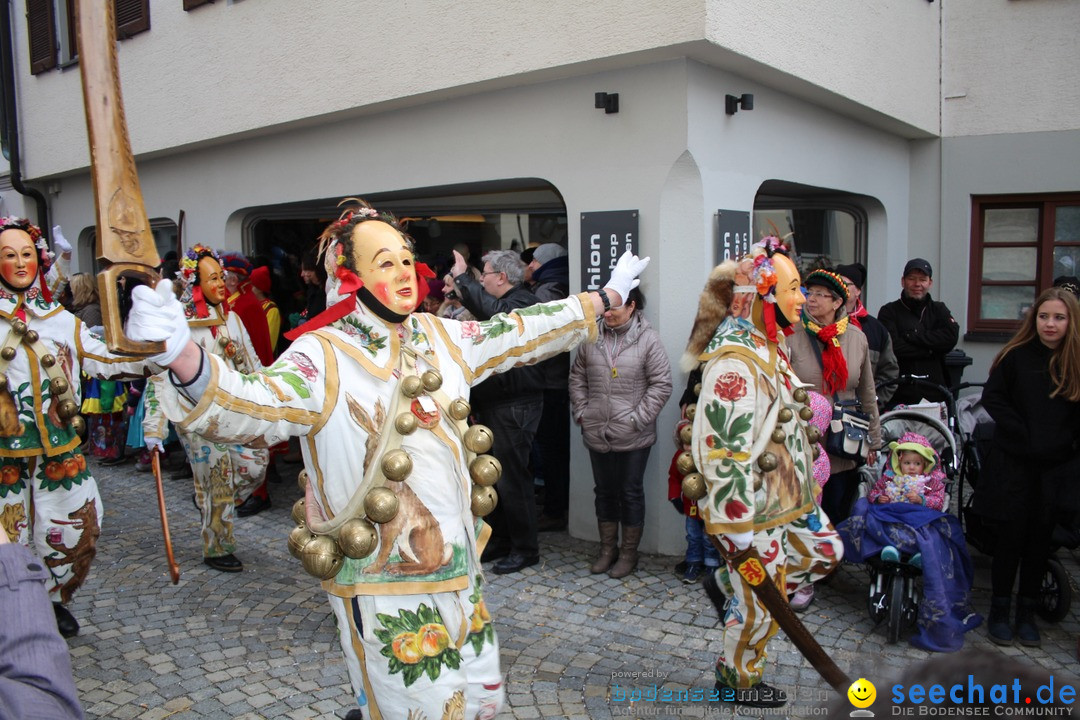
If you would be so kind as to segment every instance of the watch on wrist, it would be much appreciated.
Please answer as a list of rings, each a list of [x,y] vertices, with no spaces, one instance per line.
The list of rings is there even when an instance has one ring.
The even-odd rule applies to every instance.
[[[602,288],[598,290],[598,294],[602,302],[603,306],[603,311],[606,312],[611,309],[611,303],[605,289]]]

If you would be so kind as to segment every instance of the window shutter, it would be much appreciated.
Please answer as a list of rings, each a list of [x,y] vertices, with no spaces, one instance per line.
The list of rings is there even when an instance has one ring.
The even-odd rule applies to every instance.
[[[150,21],[149,0],[115,0],[116,29],[118,38],[123,39],[127,38],[150,29]]]
[[[215,0],[183,0],[183,10],[188,11],[205,4],[211,3]]]
[[[52,0],[27,0],[27,22],[29,39],[31,74],[38,74],[56,67],[57,61],[56,56],[57,52],[53,6]]]

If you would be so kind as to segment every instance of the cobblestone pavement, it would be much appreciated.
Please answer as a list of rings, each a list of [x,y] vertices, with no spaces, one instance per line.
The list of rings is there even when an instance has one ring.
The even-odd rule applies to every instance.
[[[192,720],[228,718],[335,719],[343,716],[352,698],[325,595],[286,550],[290,506],[300,493],[292,479],[299,466],[280,466],[286,482],[272,486],[274,509],[236,523],[237,555],[246,563],[243,574],[223,574],[203,566],[190,480],[165,480],[173,542],[183,576],[176,587],[168,579],[152,477],[127,465],[95,468],[106,510],[97,561],[71,608],[82,624],[81,634],[70,641],[77,686],[88,717]],[[720,710],[700,703],[660,704],[618,702],[621,692],[653,688],[709,690],[719,637],[716,614],[699,587],[682,584],[669,569],[679,558],[645,555],[637,572],[623,581],[589,574],[586,567],[597,545],[554,532],[542,535],[542,563],[514,576],[488,576],[487,597],[500,636],[509,703],[501,718],[607,718],[624,715],[719,716]],[[882,627],[873,628],[865,609],[866,580],[859,566],[845,565],[802,617],[831,655],[852,677],[880,678],[929,655],[904,643],[887,644]],[[782,633],[771,644],[767,679],[796,698],[779,717],[820,717],[819,703],[835,696]],[[1054,671],[1057,678],[1077,686],[1075,649],[1080,630],[1079,599],[1066,619],[1057,625],[1043,624],[1043,648],[994,647],[981,629],[968,634],[967,647],[1027,658]],[[977,556],[976,607],[987,608],[989,587],[987,559]],[[1076,554],[1063,553],[1074,587],[1079,577]]]

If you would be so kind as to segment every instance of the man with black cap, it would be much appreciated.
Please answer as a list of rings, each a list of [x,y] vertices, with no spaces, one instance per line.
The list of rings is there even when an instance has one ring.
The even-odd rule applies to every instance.
[[[866,280],[866,267],[859,262],[848,265],[838,265],[834,271],[844,280],[848,291],[846,306],[848,316],[853,323],[862,330],[867,339],[874,380],[878,384],[896,379],[899,374],[899,367],[889,332],[881,322],[869,314],[861,299],[861,294]],[[880,388],[877,392],[879,410],[884,408],[896,391],[896,384]]]
[[[931,299],[930,292],[933,284],[932,267],[926,259],[916,258],[906,263],[901,281],[902,291],[900,299],[882,306],[877,317],[891,335],[901,375],[917,376],[945,387],[949,386],[948,376],[944,361],[946,354],[954,348],[959,338],[959,327],[946,305]],[[924,399],[935,401],[945,399],[932,390],[921,386],[900,384],[889,406],[916,403]]]

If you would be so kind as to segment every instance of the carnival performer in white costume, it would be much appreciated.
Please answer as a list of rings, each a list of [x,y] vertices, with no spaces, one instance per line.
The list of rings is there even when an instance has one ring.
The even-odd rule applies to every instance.
[[[781,330],[799,321],[803,299],[798,271],[779,240],[772,236],[754,245],[750,254],[737,263],[730,261],[715,268],[702,294],[698,314],[681,366],[686,372],[702,364],[703,376],[693,418],[690,456],[683,470],[699,469],[698,507],[707,533],[718,537],[728,555],[754,546],[760,558],[758,583],[766,573],[782,592],[790,593],[830,573],[840,561],[844,546],[814,498],[818,488],[811,474],[818,431],[806,424],[812,416],[807,389],[792,372]],[[719,700],[752,707],[779,707],[787,702],[783,692],[762,682],[767,643],[779,627],[743,577],[727,564],[705,578],[705,588],[724,620],[723,650],[716,663],[716,688]]]
[[[66,280],[66,272],[58,272],[40,229],[21,218],[0,217],[0,442],[0,520],[10,540],[29,545],[42,559],[52,578],[48,585],[60,630],[67,638],[77,634],[80,625],[65,607],[85,580],[95,553],[103,511],[97,485],[81,452],[78,430],[83,420],[76,414],[81,404],[80,371],[103,379],[120,375],[143,376],[145,363],[110,355],[103,340],[57,302],[54,295]],[[71,249],[57,227],[53,229],[57,247],[67,256]]]
[[[244,569],[242,563],[235,555],[236,546],[234,533],[235,497],[244,496],[264,481],[269,461],[269,453],[265,446],[243,447],[234,443],[219,443],[182,428],[178,432],[194,476],[195,502],[200,510],[204,563],[217,571],[238,573]],[[197,244],[187,251],[181,260],[179,276],[185,287],[181,299],[192,339],[207,352],[221,359],[225,366],[241,373],[252,373],[263,368],[239,315],[229,309],[222,265],[214,249]],[[148,449],[160,451],[168,434],[168,421],[156,397],[166,380],[160,373],[148,382],[143,429]]]
[[[277,362],[258,373],[243,375],[191,342],[180,304],[166,291],[137,288],[127,332],[132,339],[166,339],[166,351],[156,360],[170,368],[171,385],[158,396],[167,415],[183,429],[218,441],[274,444],[299,435],[305,464],[306,497],[293,512],[300,524],[290,536],[290,549],[302,559],[307,570],[325,580],[358,706],[348,718],[493,718],[505,698],[496,637],[484,600],[483,576],[479,556],[490,530],[479,518],[493,507],[498,462],[484,453],[492,441],[489,429],[467,425],[469,387],[522,362],[534,362],[596,337],[596,316],[610,304],[619,305],[648,261],[627,254],[620,260],[605,291],[529,307],[482,322],[455,322],[412,311],[419,306],[430,270],[415,261],[410,241],[392,219],[359,202],[323,233],[321,246],[328,271],[327,310],[299,329],[303,332]]]

